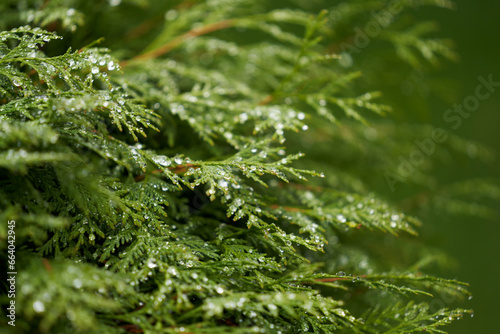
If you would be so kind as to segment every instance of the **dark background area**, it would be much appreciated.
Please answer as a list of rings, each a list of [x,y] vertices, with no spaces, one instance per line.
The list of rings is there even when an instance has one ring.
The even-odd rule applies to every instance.
[[[489,221],[467,217],[447,221],[443,221],[439,229],[447,232],[441,234],[443,247],[458,263],[457,269],[449,273],[459,280],[469,282],[474,297],[463,306],[475,309],[475,315],[472,319],[468,317],[455,323],[446,330],[451,334],[474,333],[500,333],[500,323],[498,319],[498,303],[500,299],[500,291],[498,281],[500,274],[500,226],[498,217]],[[455,41],[460,60],[456,63],[448,64],[440,71],[440,75],[451,78],[457,83],[457,103],[461,103],[465,97],[474,93],[478,83],[477,77],[492,75],[494,81],[500,82],[500,1],[483,1],[456,1],[457,10],[421,10],[416,14],[422,19],[433,19],[439,22],[441,31],[439,35],[449,37]],[[500,175],[500,86],[490,98],[480,104],[479,109],[470,116],[455,133],[460,136],[473,140],[493,149],[496,153],[496,160],[490,164],[473,161],[441,172],[460,178],[490,177],[498,180]],[[433,121],[436,126],[442,125],[442,113],[452,106],[442,102],[433,102],[431,107],[434,114]],[[495,204],[500,213],[500,203]]]

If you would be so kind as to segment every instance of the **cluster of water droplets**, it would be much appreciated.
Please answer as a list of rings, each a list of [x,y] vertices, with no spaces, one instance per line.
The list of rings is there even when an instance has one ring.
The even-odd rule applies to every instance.
[[[172,165],[172,159],[164,155],[156,155],[151,159],[158,165],[164,167],[168,167]]]
[[[97,74],[101,72],[101,69],[111,71],[119,70],[120,68],[119,64],[108,54],[97,52],[89,51],[81,56],[81,60],[75,62],[71,64],[73,69],[79,69],[90,66],[91,70],[90,70],[92,74]]]

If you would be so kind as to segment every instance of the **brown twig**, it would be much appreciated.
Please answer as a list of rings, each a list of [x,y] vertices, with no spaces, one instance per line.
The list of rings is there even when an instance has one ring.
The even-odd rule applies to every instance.
[[[270,208],[273,209],[280,209],[280,208],[288,212],[304,212],[308,211],[307,209],[303,209],[294,207],[290,207],[277,205],[270,205]]]
[[[234,26],[236,21],[233,19],[230,19],[206,25],[201,27],[195,28],[177,37],[157,48],[151,51],[137,56],[128,61],[123,61],[119,64],[123,67],[127,66],[128,62],[139,60],[145,60],[157,58],[169,52],[173,49],[177,47],[186,41],[190,39],[210,33],[219,30],[227,28]]]
[[[274,99],[273,95],[269,95],[267,96],[258,103],[258,105],[265,105],[269,103]]]
[[[140,37],[145,34],[149,32],[153,28],[160,22],[163,16],[161,15],[162,16],[157,16],[142,23],[137,26],[136,26],[129,30],[126,34],[126,40],[130,41]]]
[[[142,333],[145,331],[138,326],[133,324],[127,324],[125,325],[118,326],[120,327],[126,331],[126,332],[131,333]]]
[[[44,9],[50,2],[52,0],[44,0],[44,1],[40,7],[40,9]]]
[[[45,258],[42,258],[42,262],[46,270],[51,274],[53,273],[53,271],[49,261]]]

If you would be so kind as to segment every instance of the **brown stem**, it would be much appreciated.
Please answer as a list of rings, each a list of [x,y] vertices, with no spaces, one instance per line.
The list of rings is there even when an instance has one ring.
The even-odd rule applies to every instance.
[[[51,275],[53,272],[52,268],[49,261],[45,258],[42,258],[42,261],[45,268]]]
[[[265,105],[269,103],[274,99],[273,95],[269,95],[267,96],[258,103],[258,105]]]
[[[229,19],[218,22],[206,25],[201,27],[195,28],[177,37],[163,45],[151,51],[137,56],[128,61],[121,62],[121,66],[124,67],[131,61],[141,60],[145,60],[157,58],[169,52],[173,49],[177,47],[186,41],[193,38],[213,32],[219,30],[227,28],[234,26],[236,21],[233,19]]]
[[[130,41],[138,38],[147,33],[161,22],[162,16],[157,16],[138,25],[129,30],[126,34],[126,40]]]
[[[126,331],[126,332],[131,333],[142,333],[145,331],[138,326],[133,324],[127,324],[125,325],[121,325],[118,327],[120,327]]]
[[[44,1],[40,7],[40,9],[44,9],[50,2],[52,0],[44,0]]]

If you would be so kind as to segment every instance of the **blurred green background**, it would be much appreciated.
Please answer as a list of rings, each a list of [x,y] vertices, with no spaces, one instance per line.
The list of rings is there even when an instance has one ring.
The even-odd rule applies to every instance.
[[[464,305],[475,310],[475,317],[455,322],[447,331],[451,334],[474,333],[500,333],[500,324],[497,311],[500,291],[497,279],[500,275],[500,226],[498,218],[489,221],[467,218],[444,221],[438,229],[447,233],[441,233],[443,248],[458,261],[458,268],[451,273],[455,278],[471,283],[470,289],[475,297]],[[448,64],[439,72],[440,76],[451,78],[457,83],[455,103],[461,103],[466,96],[473,94],[478,82],[477,77],[481,75],[486,77],[491,73],[494,81],[500,82],[500,1],[458,1],[456,10],[421,9],[415,14],[422,19],[433,19],[439,22],[441,30],[439,35],[449,37],[455,41],[460,60],[456,63]],[[489,177],[498,179],[500,175],[500,114],[500,88],[490,98],[480,104],[479,109],[470,116],[455,133],[463,137],[480,142],[496,151],[496,159],[494,163],[487,165],[473,160],[442,172],[458,178],[475,177]],[[437,126],[443,126],[442,113],[452,106],[443,102],[434,101],[432,105],[433,118],[432,122]],[[495,205],[500,213],[500,202]]]

